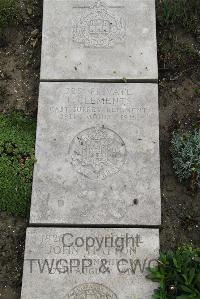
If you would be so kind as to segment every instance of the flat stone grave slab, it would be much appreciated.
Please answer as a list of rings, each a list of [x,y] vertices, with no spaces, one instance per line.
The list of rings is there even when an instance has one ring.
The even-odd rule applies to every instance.
[[[155,0],[66,0],[44,0],[43,35],[41,69],[41,80],[89,80],[120,80],[124,79],[135,80],[156,80],[158,76],[157,69],[156,21],[155,20]]]
[[[22,292],[22,299],[120,299],[151,299],[153,291],[158,286],[146,278],[147,268],[156,265],[159,252],[159,231],[156,229],[138,229],[94,228],[29,228],[27,232],[23,279]]]
[[[30,222],[40,224],[75,224],[156,225],[160,225],[160,183],[158,101],[158,95],[157,84],[111,83],[50,83],[42,82],[40,88],[36,150],[36,162],[34,174],[31,213]]]

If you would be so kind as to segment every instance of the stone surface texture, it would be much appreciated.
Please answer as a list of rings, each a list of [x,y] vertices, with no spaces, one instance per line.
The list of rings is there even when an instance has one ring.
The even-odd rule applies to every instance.
[[[137,229],[131,228],[127,229],[105,228],[28,228],[27,233],[22,292],[22,299],[75,299],[79,298],[86,299],[148,299],[152,298],[153,291],[157,285],[146,279],[146,267],[155,265],[159,252],[159,231],[156,229]]]
[[[48,83],[42,82],[40,88],[36,150],[36,162],[34,174],[30,224],[58,224],[141,225],[159,225],[161,216],[160,203],[160,177],[159,154],[158,93],[157,84],[114,83]]]
[[[156,23],[155,18],[155,0],[105,0],[101,1],[95,0],[44,0],[43,27],[42,59],[41,62],[41,80],[91,80],[120,80],[124,78],[131,80],[156,80],[158,76],[157,67]]]

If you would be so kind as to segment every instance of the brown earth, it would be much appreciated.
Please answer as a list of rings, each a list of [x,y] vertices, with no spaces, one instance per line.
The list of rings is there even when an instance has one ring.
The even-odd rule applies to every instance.
[[[4,213],[0,213],[0,229],[1,233],[0,242],[0,299],[14,299],[20,298],[21,282],[21,277],[22,273],[24,245],[25,236],[25,232],[27,224],[26,220],[18,217],[19,218],[9,216]]]
[[[200,247],[200,194],[198,190],[193,190],[192,186],[187,182],[179,183],[174,173],[169,150],[171,134],[174,128],[179,127],[189,127],[199,120],[200,98],[194,95],[194,89],[198,86],[197,79],[197,74],[193,73],[194,74],[186,76],[175,82],[168,82],[160,84],[160,94],[159,98],[160,104],[160,139],[161,161],[161,181],[162,203],[162,215],[161,240],[161,248],[164,250],[186,244],[192,244]]]
[[[159,84],[160,128],[162,209],[161,246],[163,250],[176,247],[184,243],[200,246],[200,192],[192,188],[188,182],[180,183],[174,174],[169,150],[171,134],[176,127],[189,127],[195,124],[199,127],[200,121],[200,98],[199,45],[199,38],[178,26],[161,26],[158,22],[158,41],[159,71],[160,75]],[[5,113],[15,110],[22,110],[27,114],[35,116],[37,111],[37,106],[39,79],[41,33],[41,22],[42,8],[40,0],[17,0],[20,7],[22,21],[16,26],[6,29],[6,40],[0,40],[0,112]],[[0,213],[0,228],[1,232],[0,245],[0,299],[20,299],[20,291],[25,233],[28,220]]]
[[[17,0],[19,12],[19,24],[6,29],[5,34],[5,38],[0,38],[0,113],[7,113],[16,110],[20,110],[35,117],[37,112],[37,107],[39,80],[40,62],[41,34],[42,0]],[[27,225],[27,220],[22,218],[7,215],[0,212],[0,299],[20,299],[22,269],[23,265],[23,257],[25,237],[25,232]]]
[[[5,38],[0,37],[0,112],[6,113],[15,110],[22,110],[27,114],[36,114],[38,93],[40,62],[41,36],[41,27],[42,5],[42,0],[17,0],[18,12],[18,25],[14,25],[11,27],[5,29]]]

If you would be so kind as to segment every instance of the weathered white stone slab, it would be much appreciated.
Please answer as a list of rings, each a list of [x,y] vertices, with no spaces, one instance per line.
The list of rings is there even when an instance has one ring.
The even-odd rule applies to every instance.
[[[30,222],[45,224],[73,224],[160,225],[160,187],[158,101],[157,84],[137,84],[131,83],[127,84],[101,83],[41,83],[39,101],[38,123],[36,147],[36,157],[37,161],[34,174],[32,201]]]
[[[29,228],[27,232],[23,279],[22,294],[22,299],[75,299],[80,298],[87,299],[101,299],[105,298],[114,299],[151,299],[153,292],[157,285],[146,279],[147,267],[155,265],[159,254],[159,230],[147,229],[86,228]]]
[[[43,41],[42,45],[41,80],[82,79],[120,79],[124,78],[133,80],[146,79],[157,79],[157,55],[156,36],[155,13],[155,0],[80,0],[44,0]]]

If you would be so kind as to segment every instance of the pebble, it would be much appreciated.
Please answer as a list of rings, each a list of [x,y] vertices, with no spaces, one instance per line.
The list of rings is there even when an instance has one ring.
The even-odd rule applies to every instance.
[[[36,37],[38,35],[39,31],[40,30],[36,29],[32,31],[31,34],[32,37]]]

